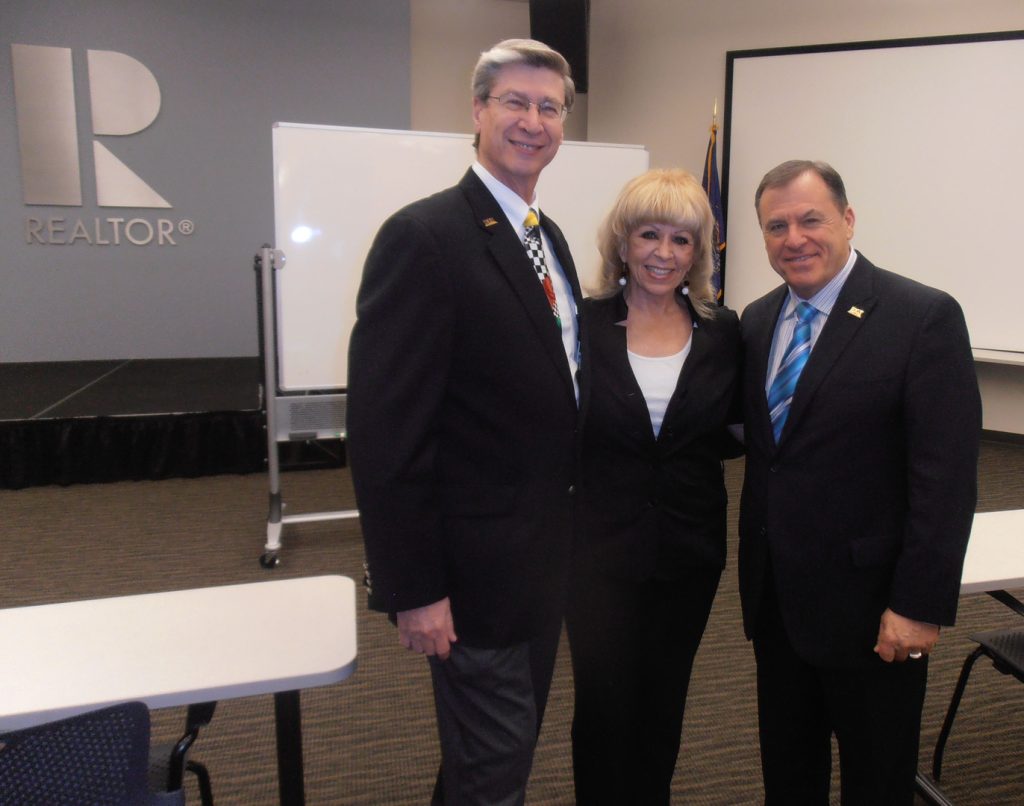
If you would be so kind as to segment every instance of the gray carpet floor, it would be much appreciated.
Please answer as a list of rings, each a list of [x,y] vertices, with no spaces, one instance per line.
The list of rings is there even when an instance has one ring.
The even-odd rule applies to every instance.
[[[5,557],[0,569],[0,607],[336,572],[362,579],[362,550],[358,521],[296,524],[285,529],[280,568],[267,572],[257,563],[265,538],[267,478],[259,474],[0,491]],[[368,612],[359,595],[359,667],[348,681],[302,694],[308,804],[427,804],[436,770],[438,751],[425,661],[398,647],[395,632],[382,615]],[[679,804],[756,804],[762,799],[757,746],[753,656],[741,630],[735,572],[736,502],[742,475],[742,459],[726,466],[730,493],[730,558],[694,671],[672,801]],[[946,753],[942,786],[958,806],[1024,803],[1024,686],[981,661],[976,667]],[[277,802],[272,697],[264,696],[220,702],[213,723],[201,734],[192,755],[209,766],[217,804],[255,806]],[[923,723],[922,768],[930,767],[930,753],[961,664],[974,645],[968,635],[979,630],[1024,625],[1019,616],[984,594],[962,597],[958,626],[945,630],[933,658]],[[572,688],[567,652],[563,646],[528,795],[529,804],[573,803],[569,746]],[[982,447],[980,511],[1024,507],[1024,445],[988,442]],[[348,472],[337,469],[287,473],[282,479],[289,512],[332,510],[355,506]],[[184,708],[153,712],[157,739],[171,739],[184,722]],[[199,803],[193,781],[188,780],[189,803]],[[3,653],[18,651],[0,638]]]

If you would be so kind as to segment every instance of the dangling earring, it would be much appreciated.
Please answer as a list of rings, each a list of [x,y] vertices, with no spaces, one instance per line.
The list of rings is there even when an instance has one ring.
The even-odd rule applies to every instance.
[[[684,280],[682,285],[680,288],[680,293],[684,296],[688,296],[690,292],[688,287],[689,285],[689,280]]]
[[[627,264],[623,263],[622,270],[622,274],[618,280],[618,284],[623,287],[627,285],[627,277],[628,269]]]

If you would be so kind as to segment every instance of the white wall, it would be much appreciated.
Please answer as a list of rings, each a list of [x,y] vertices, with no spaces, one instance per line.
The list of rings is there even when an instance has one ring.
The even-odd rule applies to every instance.
[[[411,0],[411,126],[413,130],[472,133],[470,79],[473,68],[481,52],[503,39],[530,37],[528,0]],[[588,96],[578,94],[576,104],[565,125],[565,139],[602,142],[601,138],[587,137]]]
[[[860,0],[854,3],[831,0],[721,0],[715,3],[689,0],[591,0],[588,116],[585,129],[591,141],[645,144],[650,149],[652,166],[680,166],[700,174],[714,102],[718,99],[720,124],[724,111],[726,51],[735,50],[1024,29],[1024,1],[1015,0]],[[503,37],[528,35],[528,4],[519,0],[412,0],[412,128],[469,132],[468,74],[478,52]],[[979,378],[985,403],[985,429],[1024,434],[1024,372],[1019,367],[979,364]],[[799,115],[800,109],[780,109],[778,113]],[[841,104],[843,87],[836,87],[836,101]]]
[[[718,99],[720,119],[725,95],[726,51],[841,42],[970,33],[1024,28],[1024,1],[1011,0],[859,0],[850,3],[837,0],[722,0],[712,4],[697,0],[593,0],[591,10],[590,66],[590,138],[595,140],[641,142],[649,146],[655,166],[677,165],[699,172],[706,145],[713,103]],[[799,109],[780,109],[779,114],[799,114]],[[842,87],[836,87],[836,101],[842,101]]]
[[[529,3],[506,0],[411,0],[411,44],[410,51],[411,73],[411,126],[413,130],[472,133],[470,75],[480,53],[500,39],[529,36]]]

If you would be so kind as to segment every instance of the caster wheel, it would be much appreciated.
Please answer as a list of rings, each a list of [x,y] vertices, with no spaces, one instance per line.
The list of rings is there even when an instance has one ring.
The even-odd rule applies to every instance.
[[[261,555],[259,562],[262,567],[266,569],[272,569],[277,567],[280,563],[280,559],[276,553],[267,552]]]

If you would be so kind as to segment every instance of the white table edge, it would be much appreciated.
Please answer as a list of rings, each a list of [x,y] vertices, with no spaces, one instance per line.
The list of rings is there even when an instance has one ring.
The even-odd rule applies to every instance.
[[[48,709],[8,710],[0,715],[0,732],[10,732],[129,701],[141,701],[151,708],[161,708],[299,690],[328,685],[345,680],[353,674],[357,666],[358,648],[353,639],[352,654],[338,659],[344,661],[339,666],[315,669],[303,674],[292,675],[285,678],[275,677],[249,682],[233,682],[229,684],[156,693],[127,689],[116,698],[103,697]],[[343,587],[351,596],[353,627],[355,627],[355,586],[352,579],[339,574],[325,574],[249,583],[240,583],[207,587],[222,590],[239,587],[279,583],[293,585],[302,580],[317,580],[336,579],[343,582]],[[79,601],[88,602],[153,596],[152,592],[122,596],[97,597]],[[44,604],[10,608],[11,612],[22,610],[29,611],[52,606]],[[155,592],[159,594],[191,593],[204,588]],[[59,602],[54,605],[69,605],[77,602]]]

